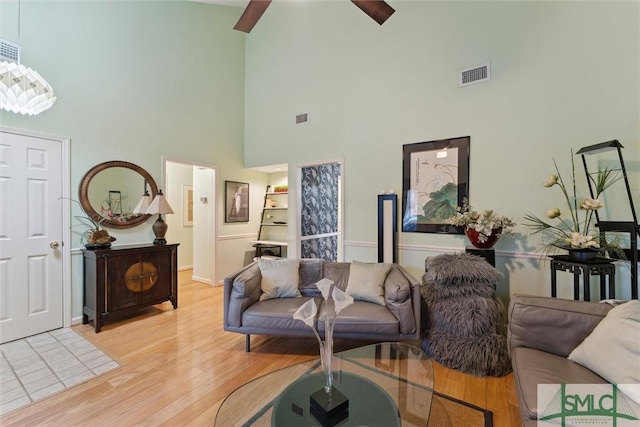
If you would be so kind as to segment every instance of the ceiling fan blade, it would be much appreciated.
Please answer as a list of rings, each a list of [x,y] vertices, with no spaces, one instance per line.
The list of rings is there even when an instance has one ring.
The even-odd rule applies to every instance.
[[[271,2],[271,0],[250,0],[243,13],[234,28],[235,29],[246,33],[250,33],[253,28],[261,17]]]
[[[383,0],[351,0],[354,4],[378,23],[378,24],[382,25],[395,11],[392,7]]]

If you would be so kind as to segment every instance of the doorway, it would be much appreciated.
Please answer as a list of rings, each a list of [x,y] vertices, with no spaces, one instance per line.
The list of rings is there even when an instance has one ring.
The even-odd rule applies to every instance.
[[[343,161],[297,166],[298,199],[296,239],[298,255],[301,258],[318,258],[327,261],[342,261],[344,257],[342,217],[343,207],[343,186],[342,182],[343,170]]]
[[[55,137],[2,127],[0,133],[0,342],[6,342],[71,325],[70,235],[69,188],[70,184],[69,139]]]
[[[167,215],[166,220],[168,224],[167,240],[180,243],[178,251],[178,270],[192,269],[192,280],[212,285],[216,283],[217,271],[217,248],[216,169],[214,165],[183,160],[164,158],[164,186],[167,198],[174,211],[174,215]]]

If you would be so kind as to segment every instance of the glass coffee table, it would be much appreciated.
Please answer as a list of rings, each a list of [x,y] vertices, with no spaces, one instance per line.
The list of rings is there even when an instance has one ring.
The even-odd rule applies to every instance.
[[[433,368],[431,362],[420,348],[404,343],[379,343],[334,354],[333,362],[333,386],[349,399],[347,418],[327,424],[341,427],[358,426],[427,426],[433,395]],[[226,397],[218,410],[214,425],[220,427],[243,426],[307,427],[324,425],[311,413],[310,395],[324,386],[324,376],[319,358],[275,371],[255,379],[241,386]]]

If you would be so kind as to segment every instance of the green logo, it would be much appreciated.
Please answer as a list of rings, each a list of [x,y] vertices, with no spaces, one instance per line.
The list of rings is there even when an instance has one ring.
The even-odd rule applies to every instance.
[[[544,411],[539,416],[538,425],[546,425],[540,421],[546,421],[564,427],[585,425],[594,426],[609,426],[613,427],[640,426],[640,423],[633,422],[639,420],[634,411],[633,407],[637,408],[633,401],[630,402],[626,396],[618,390],[618,386],[610,384],[543,384],[538,386],[538,402],[542,405],[549,402]]]

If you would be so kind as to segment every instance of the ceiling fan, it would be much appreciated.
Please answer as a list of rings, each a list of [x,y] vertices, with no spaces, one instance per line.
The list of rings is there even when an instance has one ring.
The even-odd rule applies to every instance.
[[[234,29],[248,33],[249,34],[270,4],[272,0],[250,0]],[[381,25],[396,11],[383,0],[351,0],[355,5]]]

